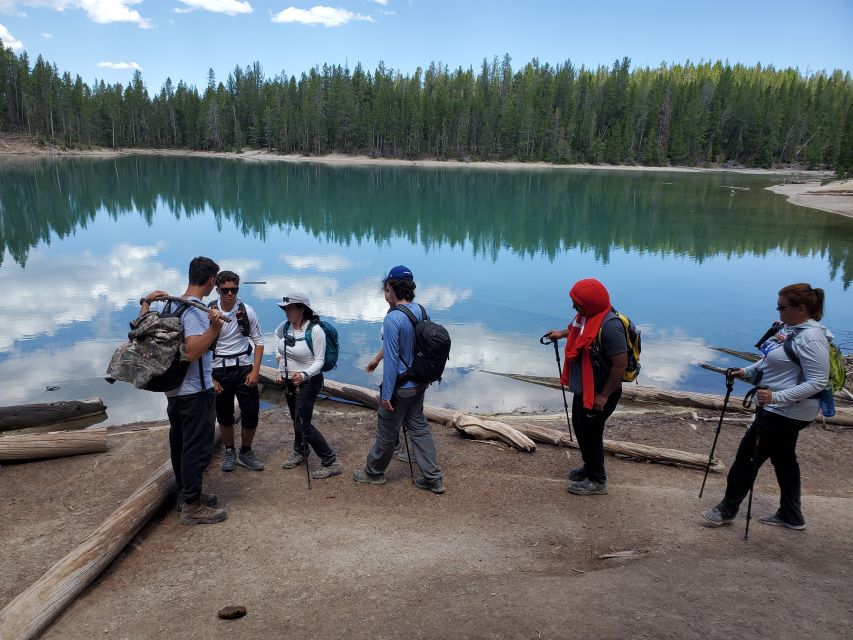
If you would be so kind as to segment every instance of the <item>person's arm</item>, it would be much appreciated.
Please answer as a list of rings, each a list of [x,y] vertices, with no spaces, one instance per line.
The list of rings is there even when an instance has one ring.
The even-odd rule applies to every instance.
[[[569,333],[569,329],[567,328],[564,330],[549,330],[546,335],[553,341],[557,341],[567,337]]]
[[[149,312],[151,303],[158,298],[160,298],[170,295],[165,292],[160,290],[155,290],[144,296],[140,301],[140,306],[139,317]]]
[[[251,307],[247,307],[247,313],[250,323],[250,338],[254,347],[254,359],[251,372],[246,376],[245,382],[246,386],[253,387],[257,385],[259,377],[260,368],[264,351],[264,341],[262,332],[257,315]]]
[[[376,354],[369,362],[366,366],[365,369],[366,372],[371,373],[376,369],[380,362],[382,362],[384,355],[384,348],[380,348]]]
[[[801,400],[809,398],[822,391],[827,387],[829,376],[829,346],[827,340],[822,336],[811,340],[801,334],[799,335],[795,345],[805,379],[802,383],[789,388],[770,392],[766,402],[770,404],[791,404]]]
[[[595,395],[593,406],[595,410],[601,411],[611,395],[621,386],[623,375],[627,368],[628,360],[627,351],[610,357],[611,367],[608,377],[599,393]]]
[[[220,333],[224,323],[221,319],[221,311],[218,309],[209,309],[207,314],[211,324],[199,335],[185,335],[185,354],[190,361],[194,361],[203,356]],[[187,313],[192,313],[192,311],[187,311]]]
[[[318,324],[311,327],[312,335],[311,333],[314,358],[311,364],[305,371],[297,372],[293,377],[294,384],[301,384],[311,378],[321,373],[325,362],[326,336],[324,330]]]
[[[396,382],[400,360],[400,351],[399,347],[400,327],[395,323],[394,314],[390,312],[383,321],[383,357],[384,361],[383,372],[383,379],[380,400],[382,405],[386,410],[394,411],[390,401],[396,386]],[[407,323],[409,318],[404,318]],[[402,315],[401,311],[398,315]]]

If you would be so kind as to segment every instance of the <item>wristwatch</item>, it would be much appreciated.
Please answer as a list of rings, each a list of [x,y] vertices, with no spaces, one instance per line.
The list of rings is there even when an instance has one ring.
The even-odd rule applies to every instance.
[[[140,307],[141,306],[147,304],[151,305],[150,304],[150,302],[147,298],[143,297],[139,300]]]

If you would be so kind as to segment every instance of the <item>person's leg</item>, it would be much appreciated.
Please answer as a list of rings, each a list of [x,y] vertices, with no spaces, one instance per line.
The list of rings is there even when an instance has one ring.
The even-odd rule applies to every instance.
[[[241,451],[251,449],[252,444],[255,436],[259,420],[259,391],[257,386],[250,387],[245,384],[245,378],[251,370],[251,366],[247,366],[239,368],[239,380],[235,390],[236,397],[241,413]]]
[[[727,483],[724,496],[717,506],[723,518],[732,518],[738,513],[741,503],[747,495],[754,482],[761,465],[767,460],[768,454],[765,439],[765,429],[763,429],[763,421],[766,414],[762,412],[756,416],[753,422],[740,442],[736,456],[727,476]]]
[[[801,509],[801,483],[800,470],[795,451],[800,429],[808,423],[803,424],[798,421],[789,420],[779,416],[778,424],[774,425],[773,430],[767,428],[767,432],[773,432],[772,438],[768,437],[769,456],[775,472],[780,489],[780,505],[775,515],[785,522],[797,526],[806,524]]]
[[[310,379],[306,384],[302,385],[297,402],[296,412],[299,419],[298,430],[301,426],[303,442],[310,446],[321,459],[323,466],[332,465],[336,460],[335,453],[329,446],[323,435],[313,424],[313,411],[316,400],[323,383],[322,374]]]
[[[181,458],[181,470],[185,503],[195,503],[199,498],[202,491],[203,473],[211,461],[214,448],[215,413],[214,402],[214,393],[210,391],[182,397],[183,439],[183,448]]]
[[[182,420],[179,405],[179,396],[167,398],[167,414],[170,424],[169,438],[170,452],[170,457],[179,495],[182,495],[183,487],[181,469],[181,454],[183,446]]]
[[[581,394],[574,394],[572,402],[572,422],[583,462],[585,471],[587,467],[587,459],[590,449],[589,440],[590,434],[587,425],[586,415],[584,411]]]
[[[388,411],[380,406],[377,412],[377,428],[375,441],[367,457],[365,468],[365,472],[370,475],[382,475],[390,462],[394,452],[394,448],[404,416],[398,409],[399,400],[396,390],[391,399],[392,404],[396,411]]]
[[[286,387],[285,396],[290,414],[294,427],[294,434],[293,451],[298,454],[304,457],[308,456],[307,444],[303,444],[302,431],[297,427],[296,412],[296,404],[297,396],[295,388],[290,382],[285,382]]]
[[[405,415],[403,421],[412,448],[411,452],[423,475],[430,484],[443,478],[442,472],[437,462],[437,453],[435,443],[423,409],[426,386],[421,386],[410,389],[400,389],[398,393]]]
[[[586,422],[587,456],[584,460],[588,479],[601,484],[606,484],[606,476],[604,456],[603,435],[606,422],[615,409],[621,396],[621,387],[611,395],[601,411],[583,409],[586,414]]]
[[[224,367],[213,369],[213,379],[220,384],[222,390],[215,397],[216,418],[220,428],[220,433],[223,444],[226,449],[233,449],[235,445],[234,432],[235,421],[234,412],[234,408],[235,388],[233,384],[233,376],[229,375],[231,369]]]

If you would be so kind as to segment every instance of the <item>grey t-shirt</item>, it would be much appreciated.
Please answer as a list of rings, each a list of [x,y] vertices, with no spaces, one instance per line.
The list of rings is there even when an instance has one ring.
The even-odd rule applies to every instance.
[[[601,327],[601,350],[608,363],[611,358],[622,353],[626,353],[628,349],[624,326],[616,314],[611,311],[606,315]],[[582,356],[580,355],[570,362],[569,388],[573,394],[583,394],[582,369]],[[606,379],[605,371],[599,372],[594,366],[595,391],[599,391],[603,386]],[[595,355],[593,355],[593,363],[595,363]]]

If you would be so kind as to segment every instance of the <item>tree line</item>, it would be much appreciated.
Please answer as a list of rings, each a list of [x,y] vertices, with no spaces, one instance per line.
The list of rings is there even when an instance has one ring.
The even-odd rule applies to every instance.
[[[318,66],[296,76],[283,73],[268,78],[259,62],[233,69],[221,83],[210,69],[205,89],[167,79],[158,94],[150,94],[138,70],[127,85],[96,80],[91,86],[39,56],[32,66],[26,52],[16,55],[0,43],[0,130],[35,135],[40,142],[76,147],[85,146],[165,148],[241,151],[244,147],[314,156],[334,152],[392,158],[543,161],[650,165],[738,165],[756,167],[800,165],[810,168],[834,168],[840,176],[853,173],[853,83],[849,72],[802,74],[798,70],[713,62],[674,64],[632,69],[628,57],[598,68],[577,67],[569,61],[553,66],[535,59],[514,70],[509,56],[484,60],[478,69],[451,68],[438,62],[405,75],[380,63],[374,71],[338,65]]]

